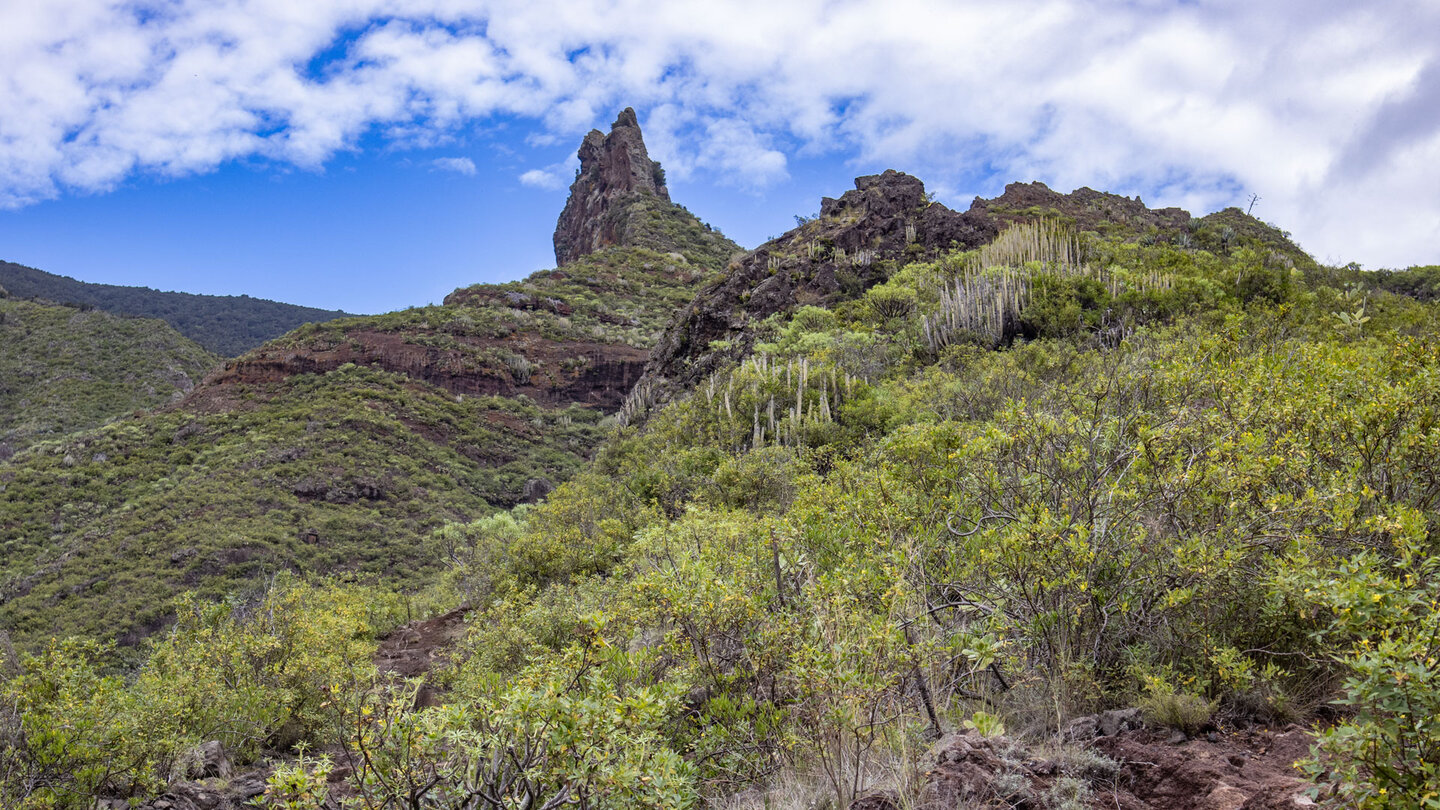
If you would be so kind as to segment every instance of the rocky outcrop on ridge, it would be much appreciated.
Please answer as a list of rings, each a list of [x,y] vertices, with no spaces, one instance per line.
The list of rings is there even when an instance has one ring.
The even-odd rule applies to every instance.
[[[619,114],[608,135],[592,130],[579,147],[580,170],[555,231],[556,256],[563,267],[504,284],[479,284],[456,290],[446,297],[443,306],[308,326],[227,362],[205,380],[185,405],[205,412],[235,407],[234,391],[275,384],[298,374],[323,374],[351,363],[393,372],[459,395],[525,396],[546,408],[578,404],[606,411],[616,410],[642,374],[649,351],[669,317],[739,247],[670,201],[659,165],[649,158],[633,108]]]
[[[1028,183],[1009,183],[1001,195],[992,199],[975,198],[969,211],[987,215],[1002,226],[1015,222],[1044,217],[1058,218],[1080,231],[1122,230],[1129,233],[1143,233],[1150,230],[1171,234],[1178,233],[1188,228],[1192,216],[1181,208],[1149,209],[1139,197],[1131,198],[1083,187],[1068,194],[1061,194],[1039,181]]]
[[[769,316],[809,304],[827,306],[859,296],[907,262],[928,260],[947,250],[980,248],[1014,223],[1043,219],[1058,221],[1074,229],[1223,251],[1242,233],[1274,243],[1274,250],[1303,257],[1303,253],[1271,228],[1233,208],[1198,220],[1180,208],[1150,209],[1141,200],[1082,188],[1065,195],[1039,182],[1010,183],[996,199],[976,198],[963,214],[929,199],[921,180],[892,170],[856,179],[855,188],[836,199],[824,198],[818,217],[730,262],[723,277],[706,287],[673,321],[652,355],[627,411],[642,412],[679,394],[709,374],[746,355],[755,343],[754,327]]]
[[[921,180],[892,170],[856,179],[855,188],[836,199],[824,198],[818,217],[730,263],[723,277],[701,291],[670,325],[649,362],[642,385],[663,401],[730,361],[746,354],[753,343],[752,326],[773,314],[807,304],[828,306],[884,281],[898,264],[929,258],[949,249],[978,247],[998,235],[997,222],[984,211],[960,213],[928,200]]]
[[[553,239],[557,264],[562,266],[609,245],[630,244],[626,233],[629,223],[624,209],[638,195],[650,195],[666,202],[670,200],[660,165],[649,158],[634,109],[626,107],[615,120],[608,135],[592,129],[584,138],[578,152],[580,169],[571,187],[568,200],[559,218]]]

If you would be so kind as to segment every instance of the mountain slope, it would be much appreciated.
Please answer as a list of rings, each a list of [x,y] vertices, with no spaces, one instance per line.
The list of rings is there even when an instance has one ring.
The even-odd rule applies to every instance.
[[[281,568],[398,580],[426,572],[436,562],[424,541],[446,522],[470,520],[541,496],[579,470],[606,432],[670,314],[719,269],[713,259],[738,249],[687,212],[641,189],[616,189],[622,208],[597,207],[594,216],[627,223],[620,241],[577,256],[563,267],[511,283],[477,285],[457,290],[440,306],[310,324],[224,363],[173,408],[123,421],[11,459],[0,468],[0,534],[7,538],[0,584],[0,621],[22,644],[65,631],[134,642],[166,620],[172,595],[185,588],[215,595],[235,590]]]
[[[219,359],[160,321],[116,316],[106,313],[0,297],[0,460],[32,442],[89,427],[133,410],[151,408],[171,402],[189,391]]]
[[[149,288],[88,283],[9,262],[0,262],[0,284],[7,288],[13,297],[41,299],[79,307],[93,307],[117,314],[160,319],[210,351],[222,356],[234,356],[308,322],[318,322],[348,315],[340,311],[330,311],[241,296],[219,296],[157,291]]]
[[[449,600],[470,606],[373,642],[399,613],[393,593],[274,577],[261,595],[193,605],[132,680],[101,679],[85,646],[54,644],[0,691],[4,791],[60,784],[70,809],[160,793],[177,755],[210,738],[303,792],[324,791],[328,776],[369,807],[413,805],[416,796],[623,807],[954,807],[983,802],[1053,808],[1297,807],[1322,795],[1374,807],[1434,792],[1440,729],[1408,720],[1440,711],[1436,577],[1440,564],[1440,306],[1366,289],[1352,269],[1320,268],[1279,232],[1232,209],[1201,219],[1082,189],[1068,196],[1025,185],[961,214],[927,205],[919,181],[887,172],[824,204],[820,218],[727,265],[680,313],[624,414],[635,417],[539,504],[444,529],[417,555],[403,534],[427,505],[465,509],[466,490],[447,485],[468,448],[573,427],[601,410],[563,402],[567,377],[532,350],[589,336],[599,351],[640,348],[663,315],[623,306],[630,281],[673,282],[653,302],[683,294],[670,255],[610,244],[516,285],[469,288],[445,306],[300,332],[263,364],[234,363],[172,414],[191,423],[115,422],[84,437],[151,460],[154,497],[184,504],[195,528],[177,549],[159,512],[136,519],[159,534],[108,524],[34,556],[11,615],[31,643],[53,616],[164,619],[162,602],[116,599],[115,590],[164,594],[127,561],[143,551],[171,568],[154,579],[219,592],[279,564],[418,572],[444,559]],[[10,471],[28,501],[54,489],[109,485],[108,471],[57,462],[54,447]],[[522,396],[465,396],[463,366],[507,345],[508,391]],[[181,782],[145,810],[262,787],[258,769],[230,781]],[[330,517],[336,524],[270,540],[267,511]],[[235,505],[185,488],[208,479],[243,491],[257,522],[239,524]],[[58,533],[73,516],[54,501],[25,525]],[[290,754],[322,747],[344,768]],[[382,537],[344,545],[362,520]],[[466,435],[432,455],[447,428]],[[22,716],[54,736],[20,734]],[[1291,724],[1324,716],[1314,737]],[[431,669],[424,685],[389,678]],[[483,423],[514,430],[478,438]]]

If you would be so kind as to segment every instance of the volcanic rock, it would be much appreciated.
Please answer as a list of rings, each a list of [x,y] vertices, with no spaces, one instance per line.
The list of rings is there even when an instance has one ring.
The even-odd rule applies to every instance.
[[[723,277],[704,289],[672,323],[648,363],[642,390],[652,390],[661,401],[749,351],[754,341],[751,327],[773,314],[803,305],[829,305],[857,295],[888,278],[888,273],[904,262],[931,258],[948,249],[976,247],[993,239],[999,233],[994,220],[985,211],[959,213],[928,199],[922,181],[890,169],[882,174],[856,178],[855,188],[837,199],[823,198],[819,216],[731,263]]]
[[[971,206],[971,212],[983,212],[1003,224],[1041,217],[1059,218],[1081,231],[1120,229],[1135,233],[1151,230],[1172,234],[1185,230],[1191,219],[1190,213],[1178,208],[1149,209],[1139,197],[1131,198],[1083,187],[1068,194],[1059,193],[1039,181],[1028,183],[1015,182],[1008,184],[1001,196],[987,200],[976,196]]]
[[[585,137],[578,152],[580,169],[571,187],[569,198],[559,218],[553,239],[557,265],[564,265],[608,245],[626,244],[626,205],[636,194],[648,194],[669,202],[669,197],[659,163],[650,159],[633,108],[627,108],[619,114],[608,135],[592,129]]]

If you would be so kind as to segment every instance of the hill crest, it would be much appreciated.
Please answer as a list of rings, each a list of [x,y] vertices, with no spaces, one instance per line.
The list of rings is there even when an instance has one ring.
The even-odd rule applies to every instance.
[[[245,296],[219,296],[180,292],[166,292],[143,287],[91,283],[10,262],[0,261],[0,284],[9,289],[10,297],[42,300],[79,308],[96,308],[115,314],[164,320],[179,332],[213,353],[226,357],[233,357],[308,322],[318,322],[350,315],[342,311],[324,310]]]

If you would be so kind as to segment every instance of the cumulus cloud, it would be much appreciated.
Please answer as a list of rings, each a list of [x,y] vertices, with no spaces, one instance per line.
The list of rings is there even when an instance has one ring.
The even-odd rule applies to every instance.
[[[565,188],[564,179],[555,172],[539,169],[523,172],[518,178],[522,184],[536,188],[551,190],[557,190]]]
[[[574,155],[566,160],[541,168],[529,170],[519,175],[519,179],[522,184],[532,187],[547,190],[560,190],[568,187],[578,169],[578,160]]]
[[[474,176],[478,170],[471,158],[461,158],[438,158],[431,161],[431,165],[437,169],[456,173],[468,176]]]
[[[221,2],[50,0],[7,8],[0,31],[0,206],[18,207],[66,193],[104,191],[138,173],[183,175],[254,157],[314,168],[375,132],[401,146],[434,146],[477,121],[516,115],[540,123],[531,143],[569,142],[628,103],[640,110],[652,151],[675,176],[760,188],[786,180],[793,156],[828,154],[911,170],[962,202],[1009,179],[1040,179],[1064,190],[1083,184],[1200,210],[1241,203],[1251,190],[1265,198],[1255,213],[1289,228],[1316,255],[1382,266],[1434,261],[1440,227],[1439,8],[1430,0],[1361,4],[1340,1],[1218,0],[1202,4],[1119,0],[1015,0],[1003,4],[960,0],[746,0],[656,3],[645,0],[309,0],[225,0]],[[555,165],[519,175],[526,185],[563,189],[569,176]]]

